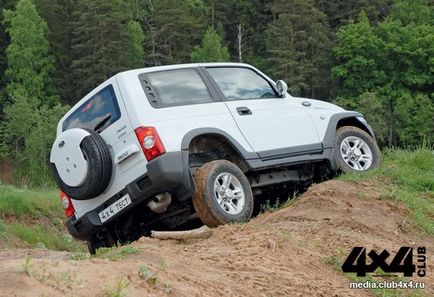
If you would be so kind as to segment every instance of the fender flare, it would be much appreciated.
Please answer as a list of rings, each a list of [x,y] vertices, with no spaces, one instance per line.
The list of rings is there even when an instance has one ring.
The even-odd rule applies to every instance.
[[[259,155],[254,152],[249,152],[236,140],[226,132],[222,130],[215,128],[198,128],[192,130],[185,134],[182,140],[181,145],[181,150],[188,150],[191,142],[194,138],[199,136],[206,135],[216,135],[225,138],[233,147],[245,160],[252,159],[259,159]]]
[[[324,138],[322,142],[323,146],[324,149],[329,148],[333,148],[333,145],[336,133],[338,122],[344,119],[354,118],[355,119],[363,126],[368,130],[370,135],[375,139],[375,135],[371,126],[370,125],[359,120],[358,117],[363,117],[362,113],[351,111],[347,111],[349,112],[342,112],[332,115],[329,121]]]

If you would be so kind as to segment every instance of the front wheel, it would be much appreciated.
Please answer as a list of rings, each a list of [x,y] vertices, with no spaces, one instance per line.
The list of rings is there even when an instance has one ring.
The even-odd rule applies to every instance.
[[[366,132],[356,127],[350,126],[345,126],[337,129],[333,149],[335,158],[339,169],[344,172],[355,172],[366,171],[377,167],[380,165],[381,155],[379,148],[375,140]]]
[[[243,222],[248,220],[251,216],[253,211],[254,201],[253,195],[250,186],[250,184],[243,172],[234,164],[225,160],[217,160],[205,164],[196,172],[195,177],[196,186],[197,190],[193,196],[193,204],[197,214],[204,224],[210,227],[214,227],[228,223],[235,222]]]

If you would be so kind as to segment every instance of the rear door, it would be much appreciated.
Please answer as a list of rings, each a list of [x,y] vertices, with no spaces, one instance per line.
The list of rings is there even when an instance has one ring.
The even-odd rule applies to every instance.
[[[134,130],[131,124],[115,79],[110,79],[95,90],[70,114],[66,117],[62,124],[62,131],[74,128],[85,128],[97,131],[102,137],[108,146],[113,160],[113,169],[111,182],[105,193],[98,197],[90,200],[75,200],[74,205],[78,218],[86,212],[98,206],[106,200],[122,190],[125,186],[125,180],[132,181],[144,170],[140,170],[139,165],[146,166],[146,161],[141,153]]]
[[[224,98],[227,106],[245,138],[257,153],[263,158],[307,152],[313,150],[321,149],[321,145],[315,128],[312,119],[302,106],[288,95],[284,98],[279,97],[275,91],[270,81],[251,68],[243,67],[208,67],[207,72],[213,80]]]

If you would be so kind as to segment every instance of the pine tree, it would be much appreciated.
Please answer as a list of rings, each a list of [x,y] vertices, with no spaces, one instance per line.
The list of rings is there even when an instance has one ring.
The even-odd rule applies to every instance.
[[[313,97],[327,99],[329,96],[329,87],[330,83],[329,68],[328,64],[331,51],[330,37],[330,31],[324,14],[314,7],[312,1],[296,0],[274,0],[271,7],[274,18],[266,32],[267,51],[269,66],[269,70],[276,78],[285,80],[291,93],[295,95]]]
[[[74,104],[78,99],[73,96],[76,89],[76,83],[73,78],[71,65],[73,57],[72,47],[73,29],[73,13],[76,8],[77,0],[34,0],[39,13],[47,23],[48,27],[48,38],[53,55],[56,61],[55,67],[55,71],[53,75],[53,82],[63,103]]]
[[[359,13],[363,10],[367,15],[370,21],[375,24],[383,20],[388,15],[391,4],[394,0],[362,0],[364,1],[356,0],[315,0],[315,6],[322,12],[326,14],[331,28],[335,30],[344,25],[346,25],[356,20]]]
[[[74,28],[72,43],[73,58],[72,62],[73,80],[75,87],[73,96],[77,101],[88,92],[108,78],[117,73],[128,69],[132,67],[131,58],[131,37],[128,32],[127,25],[129,20],[129,16],[122,0],[80,0],[74,14],[75,20],[73,24]],[[142,65],[135,65],[136,68]]]
[[[206,32],[203,41],[202,46],[196,46],[191,54],[191,58],[193,62],[224,62],[229,60],[229,54],[226,47],[223,46],[221,37],[218,34],[212,27],[209,27]]]
[[[158,49],[160,56],[160,60],[162,64],[184,63],[190,61],[190,54],[195,44],[199,44],[206,27],[205,24],[206,8],[202,0],[163,0],[159,1],[155,1],[155,24],[158,29],[155,36]]]

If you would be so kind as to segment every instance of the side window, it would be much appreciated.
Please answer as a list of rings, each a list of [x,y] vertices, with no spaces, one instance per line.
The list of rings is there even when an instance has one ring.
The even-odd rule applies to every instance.
[[[146,86],[147,81],[152,87],[153,93],[146,92],[150,103],[155,107],[163,107],[194,104],[213,102],[206,86],[199,74],[195,69],[180,69],[178,70],[173,70],[149,73],[144,76],[145,78],[141,78],[145,92],[151,90],[150,86]],[[150,95],[154,96],[157,98],[150,98]]]
[[[252,70],[247,68],[226,67],[219,67],[217,68],[207,68],[207,70],[211,76],[215,81],[225,96],[227,100],[242,100],[266,98],[275,98],[279,96],[274,91],[269,82]]]
[[[102,126],[98,132],[101,132],[119,119],[121,115],[118,103],[114,91],[113,86],[109,85],[93,96],[72,113],[63,123],[63,131],[74,128],[84,128],[93,129],[98,125]]]

